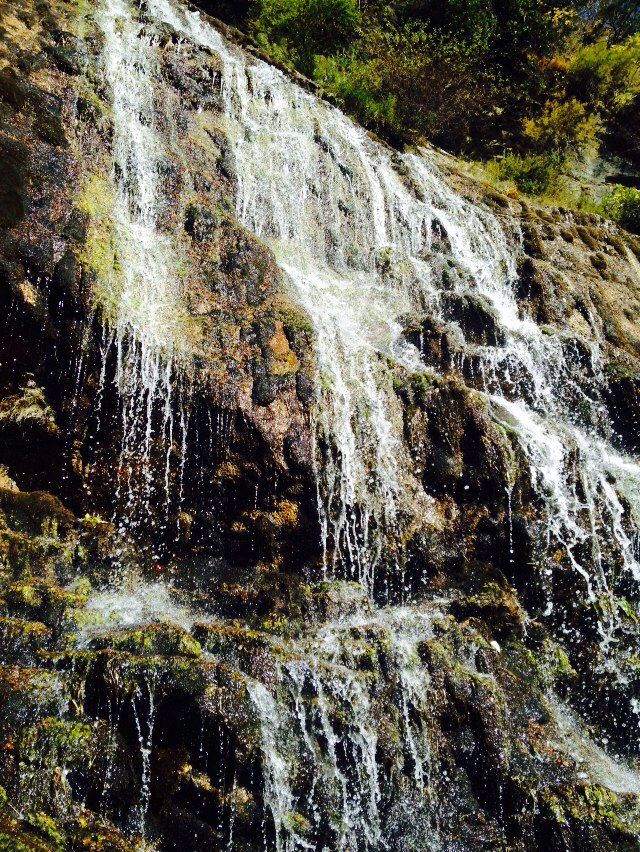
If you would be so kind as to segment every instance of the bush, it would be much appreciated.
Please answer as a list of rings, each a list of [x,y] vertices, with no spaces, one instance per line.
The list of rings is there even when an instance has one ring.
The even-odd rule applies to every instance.
[[[353,114],[365,125],[377,128],[393,128],[397,126],[395,111],[396,97],[390,93],[384,91],[383,83],[375,61],[361,59],[351,53],[330,57],[316,56],[314,77],[323,89],[332,94]]]
[[[580,47],[570,59],[567,68],[567,93],[588,105],[591,110],[612,114],[626,106],[640,90],[640,35],[635,35],[618,44],[610,44],[604,38]]]
[[[360,20],[360,13],[357,0],[257,0],[250,28],[260,44],[275,52],[281,59],[297,66],[306,74],[312,75],[315,55],[330,54],[346,46],[355,38]]]
[[[490,158],[505,147],[521,154],[504,165],[519,185],[540,189],[554,178],[558,168],[593,151],[603,130],[625,158],[637,156],[637,120],[632,112],[640,91],[640,14],[635,0],[437,0],[237,0],[237,9],[247,9],[247,25],[260,44],[275,58],[313,77],[327,91],[339,99],[347,111],[395,144],[424,137],[450,150]],[[222,8],[235,8],[231,0],[218,0]],[[237,23],[243,12],[227,12]],[[216,0],[199,0],[214,5]]]
[[[593,148],[601,125],[598,116],[589,113],[583,104],[573,98],[565,101],[547,101],[541,113],[536,118],[526,119],[523,123],[523,132],[525,137],[535,150],[540,153],[553,153],[565,159],[571,156],[581,156]]]
[[[540,195],[545,193],[557,178],[560,170],[560,163],[557,156],[548,154],[531,155],[521,156],[511,154],[504,157],[500,162],[499,175],[500,179],[513,180],[521,192],[531,195]]]
[[[603,199],[602,212],[626,229],[640,235],[640,190],[634,188],[618,185]]]
[[[430,29],[467,45],[472,45],[479,50],[488,51],[496,39],[498,27],[498,20],[492,0],[420,0],[420,10],[414,10],[417,14],[417,19],[428,20]],[[410,11],[413,4],[408,4]]]
[[[357,42],[360,55],[367,58],[370,82],[375,80],[375,98],[381,103],[387,95],[393,99],[393,129],[398,137],[406,137],[407,132],[424,136],[439,144],[456,148],[464,148],[481,136],[485,125],[492,120],[495,88],[495,78],[485,69],[482,56],[473,47],[431,31],[422,24],[408,24],[400,28],[372,28]]]

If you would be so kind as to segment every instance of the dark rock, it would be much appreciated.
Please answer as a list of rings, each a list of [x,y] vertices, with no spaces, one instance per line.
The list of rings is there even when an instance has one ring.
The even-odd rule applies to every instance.
[[[4,135],[0,135],[0,227],[15,227],[25,216],[25,201],[30,169],[29,164],[29,150],[25,145]]]
[[[498,322],[489,305],[479,295],[447,293],[442,298],[443,312],[446,319],[455,321],[460,325],[468,342],[483,345],[495,346],[504,344],[504,333],[499,326]]]
[[[5,103],[17,110],[22,110],[28,100],[30,92],[30,88],[17,73],[13,68],[7,66],[0,70],[0,99]]]
[[[44,141],[54,146],[61,147],[66,147],[68,143],[62,122],[60,113],[54,109],[50,108],[42,108],[37,115],[34,124],[34,128],[38,136]]]
[[[62,44],[56,44],[46,48],[53,59],[57,67],[66,74],[75,75],[81,73],[83,63],[81,54],[74,46],[66,46]]]
[[[545,254],[544,247],[535,226],[532,223],[528,222],[524,224],[522,229],[524,250],[530,257],[538,259],[544,258]]]
[[[79,243],[83,243],[86,239],[88,226],[90,217],[82,210],[74,209],[68,219],[63,232],[64,236]]]

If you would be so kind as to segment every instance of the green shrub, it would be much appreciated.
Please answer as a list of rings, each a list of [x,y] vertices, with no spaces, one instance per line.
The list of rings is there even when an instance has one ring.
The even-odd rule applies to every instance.
[[[428,20],[431,30],[439,32],[456,41],[471,45],[481,50],[488,50],[495,40],[499,25],[494,3],[490,0],[421,0],[421,10],[416,17]]]
[[[632,115],[640,93],[640,18],[635,0],[603,0],[599,3],[573,0],[384,0],[245,0],[247,26],[262,46],[275,58],[313,77],[325,91],[336,96],[347,111],[395,144],[425,137],[447,149],[489,159],[506,146],[522,155],[509,166],[518,185],[540,189],[553,179],[555,169],[595,151],[602,129],[622,152],[636,150],[637,124]]]
[[[594,114],[590,114],[584,104],[572,98],[564,101],[547,101],[541,113],[535,118],[526,119],[523,123],[523,133],[525,138],[539,154],[552,152],[564,159],[571,156],[578,157],[593,149],[601,126],[599,118]]]
[[[482,126],[492,119],[496,80],[485,67],[482,55],[472,46],[430,30],[424,24],[412,23],[398,28],[390,25],[369,28],[357,42],[358,53],[367,63],[369,87],[377,103],[389,108],[393,104],[393,126],[389,129],[400,137],[417,133],[445,146],[464,147],[482,135]]]
[[[560,170],[560,162],[557,156],[553,154],[541,154],[520,156],[513,154],[509,154],[500,161],[499,170],[499,177],[504,180],[513,180],[520,191],[529,195],[540,195],[545,193],[557,178]]]
[[[396,96],[385,91],[380,74],[375,61],[357,58],[353,52],[332,57],[316,56],[314,71],[314,78],[324,90],[332,94],[352,113],[364,124],[380,128],[385,127],[391,128],[396,125],[395,111]]]
[[[640,190],[633,188],[616,185],[612,191],[603,199],[602,212],[631,232],[640,234]]]
[[[600,39],[592,43],[581,46],[568,61],[567,72],[567,93],[588,105],[592,111],[613,114],[626,106],[640,90],[640,35],[635,35],[618,44],[611,44],[605,39]]]
[[[276,53],[281,60],[290,62],[309,75],[313,72],[314,56],[334,53],[347,45],[355,37],[360,19],[360,14],[357,0],[257,0],[250,28],[260,44]]]

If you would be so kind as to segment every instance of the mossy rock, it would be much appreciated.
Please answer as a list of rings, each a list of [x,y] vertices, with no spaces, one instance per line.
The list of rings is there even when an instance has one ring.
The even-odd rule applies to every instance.
[[[50,839],[40,836],[38,831],[24,821],[17,819],[15,810],[9,808],[6,798],[0,806],[0,852],[59,852],[61,846]]]
[[[43,389],[39,387],[31,379],[19,394],[8,396],[0,401],[0,430],[10,424],[23,430],[34,431],[45,434],[54,434],[58,431],[53,410],[47,403]]]
[[[92,640],[91,644],[96,650],[111,649],[139,656],[151,655],[156,656],[178,656],[198,658],[202,650],[200,644],[189,632],[177,626],[165,624],[154,624],[134,629],[116,630]]]
[[[371,609],[371,603],[366,591],[359,583],[339,580],[328,580],[319,582],[313,589],[314,611],[318,620],[329,621],[352,615],[367,614]]]
[[[194,624],[193,635],[207,652],[217,655],[228,656],[239,653],[255,653],[269,649],[271,645],[268,637],[258,631],[249,628],[241,624],[233,623],[207,623],[202,622]]]
[[[49,716],[62,715],[67,709],[70,697],[63,677],[59,673],[42,668],[10,665],[1,665],[0,670],[0,717],[5,725],[12,727],[18,727],[28,724],[33,724],[38,720]]]
[[[42,622],[51,628],[58,628],[68,611],[84,607],[88,594],[86,588],[79,587],[67,589],[49,581],[33,578],[11,582],[6,588],[4,594],[10,612],[38,621]]]
[[[0,617],[0,654],[3,659],[19,660],[28,662],[36,659],[40,651],[49,648],[51,639],[51,631],[46,625],[38,621],[33,621],[17,618]]]
[[[67,537],[46,533],[34,535],[0,529],[0,562],[6,571],[6,578],[21,578],[28,583],[31,577],[37,577],[43,581],[55,584],[57,578],[70,577],[73,571],[74,562],[80,551],[73,536]]]
[[[612,380],[629,380],[635,383],[640,383],[640,372],[628,364],[621,361],[609,361],[604,366],[604,372],[606,377]]]
[[[640,842],[640,809],[636,795],[620,795],[600,785],[577,784],[574,786],[564,785],[549,789],[543,789],[540,794],[540,800],[551,817],[557,822],[563,824],[573,821],[583,824],[601,826],[621,841],[632,841],[632,845],[617,848],[637,849]]]
[[[33,763],[43,762],[48,755],[55,761],[70,765],[86,762],[95,759],[98,739],[95,727],[87,722],[66,720],[53,717],[41,719],[35,726],[23,729],[18,746],[22,760]]]
[[[488,583],[477,593],[455,601],[452,607],[452,613],[461,619],[472,617],[479,618],[485,622],[491,631],[496,633],[499,638],[513,632],[521,633],[525,618],[525,614],[511,589],[502,587],[494,581]]]
[[[420,406],[426,404],[433,391],[438,392],[443,385],[443,380],[435,374],[424,371],[411,373],[396,371],[393,378],[393,386],[395,391],[407,406]]]
[[[76,520],[72,513],[63,505],[59,499],[48,493],[39,491],[31,492],[18,492],[0,488],[0,507],[12,529],[32,535],[46,534],[53,536],[66,533],[75,526]]]
[[[205,690],[211,678],[215,676],[217,669],[216,664],[194,656],[161,656],[154,654],[137,655],[124,651],[109,648],[93,651],[68,652],[64,656],[64,665],[74,671],[80,666],[84,666],[88,676],[102,683],[102,689],[108,693],[121,696],[132,695],[144,684],[155,693],[158,700],[168,694],[179,692],[194,696],[201,695]]]
[[[117,828],[93,813],[86,812],[76,817],[74,822],[68,829],[72,850],[86,850],[86,852],[139,852],[140,844],[133,842],[122,834]]]

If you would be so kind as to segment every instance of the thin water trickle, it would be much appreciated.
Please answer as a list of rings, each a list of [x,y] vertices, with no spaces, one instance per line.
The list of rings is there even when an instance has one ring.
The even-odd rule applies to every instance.
[[[375,697],[380,685],[380,662],[367,659],[378,638],[385,651],[385,679],[394,685],[397,700],[400,749],[395,770],[403,775],[408,765],[407,781],[419,800],[423,800],[431,775],[431,736],[428,723],[429,676],[418,655],[417,644],[433,637],[433,624],[443,613],[436,601],[428,609],[390,608],[325,624],[307,638],[290,644],[291,657],[279,665],[274,693],[260,683],[251,683],[248,691],[261,723],[265,805],[275,828],[277,849],[283,851],[314,848],[314,834],[326,819],[332,839],[330,848],[367,852],[386,848],[380,804],[393,795],[389,778],[380,769],[378,758],[378,734],[374,710]],[[309,791],[302,797],[294,795],[292,786],[305,765],[312,766]],[[437,848],[437,813],[430,813],[433,848]]]
[[[115,384],[119,393],[121,420],[121,447],[115,513],[124,533],[147,514],[156,483],[155,456],[156,444],[163,446],[168,465],[175,437],[184,463],[185,424],[184,409],[188,395],[189,340],[181,297],[179,246],[159,225],[164,200],[160,180],[160,166],[164,152],[162,138],[156,127],[155,85],[158,75],[158,60],[152,35],[148,34],[129,0],[104,0],[95,16],[104,38],[103,59],[105,78],[110,91],[114,133],[112,146],[114,194],[110,211],[109,231],[100,237],[113,243],[114,259],[110,268],[102,269],[97,285],[97,301],[110,332],[104,354],[101,389],[105,382],[107,356],[115,350]],[[168,472],[165,480],[168,500]]]
[[[313,848],[296,829],[294,820],[295,812],[295,800],[290,785],[292,767],[288,762],[286,750],[289,739],[286,734],[281,708],[263,684],[256,682],[249,684],[248,693],[260,723],[265,806],[269,811],[274,827],[276,852],[293,852],[297,850]]]

